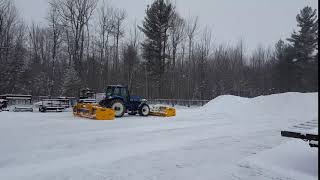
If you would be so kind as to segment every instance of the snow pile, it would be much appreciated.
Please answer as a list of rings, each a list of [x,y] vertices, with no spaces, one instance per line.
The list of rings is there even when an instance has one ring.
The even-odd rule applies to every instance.
[[[246,159],[240,163],[243,167],[250,167],[251,172],[250,173],[254,172],[263,171],[265,178],[269,177],[273,177],[276,175],[281,179],[285,179],[314,180],[318,179],[318,148],[310,148],[306,143],[301,140],[296,139],[285,143],[272,149],[262,152],[257,155],[252,156]]]
[[[264,115],[273,116],[300,119],[310,120],[311,119],[316,119],[318,116],[317,109],[318,111],[318,93],[299,93],[292,92],[288,93],[278,94],[267,96],[261,96],[254,98],[244,98],[230,95],[220,96],[214,99],[201,108],[204,112],[212,114],[219,113],[226,113],[235,116],[242,116],[249,117],[253,115],[257,115],[266,116]]]
[[[202,107],[202,110],[209,112],[229,113],[233,113],[234,110],[238,110],[244,107],[250,100],[249,98],[245,98],[229,95],[225,95],[217,97],[216,98],[212,100]]]

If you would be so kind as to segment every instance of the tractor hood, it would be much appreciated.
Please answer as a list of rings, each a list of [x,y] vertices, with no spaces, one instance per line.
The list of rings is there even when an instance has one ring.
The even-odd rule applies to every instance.
[[[130,99],[131,102],[146,102],[147,100],[139,96],[131,96]]]

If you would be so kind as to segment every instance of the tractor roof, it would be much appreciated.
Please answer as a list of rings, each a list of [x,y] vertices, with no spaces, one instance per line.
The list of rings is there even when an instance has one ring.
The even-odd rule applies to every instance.
[[[106,87],[113,87],[122,88],[126,88],[128,86],[120,85],[109,85]]]

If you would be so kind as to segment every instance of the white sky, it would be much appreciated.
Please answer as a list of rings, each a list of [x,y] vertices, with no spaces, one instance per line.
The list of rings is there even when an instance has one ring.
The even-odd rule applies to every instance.
[[[211,29],[215,44],[225,44],[232,45],[242,39],[246,46],[248,51],[250,51],[259,45],[266,47],[274,45],[280,38],[284,39],[289,36],[296,26],[296,22],[295,17],[304,6],[308,5],[314,8],[318,7],[318,0],[175,0],[178,10],[182,16],[186,17],[195,16],[199,16],[200,24],[200,28],[207,26]],[[19,10],[22,17],[28,22],[45,23],[45,18],[48,7],[48,0],[14,0]],[[154,0],[108,0],[116,7],[126,9],[128,17],[126,23],[130,28],[135,19],[139,25],[143,19],[145,11],[147,5]]]

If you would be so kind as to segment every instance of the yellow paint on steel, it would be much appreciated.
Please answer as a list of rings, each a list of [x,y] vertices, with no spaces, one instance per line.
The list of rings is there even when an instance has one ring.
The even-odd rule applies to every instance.
[[[176,109],[172,107],[164,106],[157,106],[159,107],[152,108],[150,114],[151,115],[156,116],[171,117],[176,116]]]
[[[74,107],[73,112],[75,116],[78,116],[92,119],[99,120],[114,120],[115,118],[115,111],[112,109],[108,108],[104,108],[96,104],[90,103],[77,103]]]

